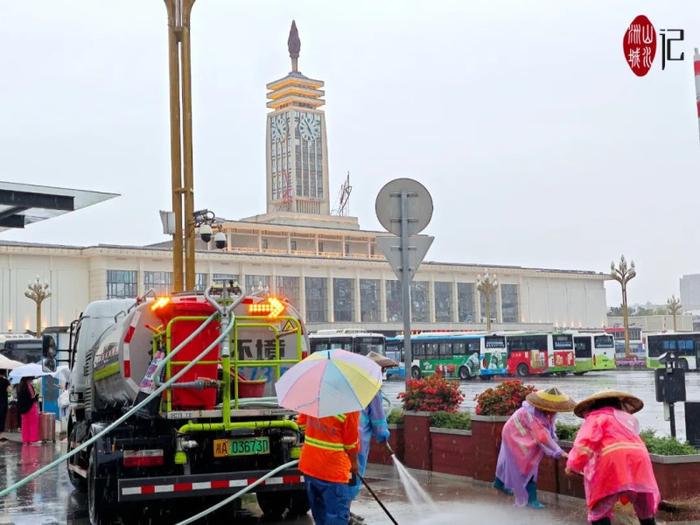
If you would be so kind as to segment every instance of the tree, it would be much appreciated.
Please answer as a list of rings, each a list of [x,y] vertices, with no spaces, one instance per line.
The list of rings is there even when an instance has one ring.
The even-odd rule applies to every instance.
[[[627,283],[636,276],[636,267],[632,260],[629,266],[623,254],[617,267],[613,261],[611,264],[611,268],[610,276],[621,285],[623,318],[625,342],[625,356],[630,359],[631,356],[629,337],[629,317],[627,295]]]

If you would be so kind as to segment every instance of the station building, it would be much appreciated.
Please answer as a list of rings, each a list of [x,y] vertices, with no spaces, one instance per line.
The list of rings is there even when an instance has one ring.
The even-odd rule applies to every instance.
[[[212,279],[233,278],[249,291],[262,289],[285,296],[292,303],[298,305],[310,328],[359,328],[389,332],[402,330],[400,284],[375,243],[380,232],[362,230],[356,217],[345,216],[342,209],[332,214],[329,196],[328,150],[323,81],[308,78],[298,70],[298,46],[294,46],[295,28],[289,40],[293,71],[267,85],[266,167],[267,207],[264,214],[237,220],[221,220],[221,228],[227,238],[227,248],[222,252],[200,242],[197,252],[197,289],[204,289]],[[483,329],[487,314],[485,298],[476,289],[477,276],[486,272],[496,275],[499,285],[491,300],[493,329],[595,328],[605,326],[607,310],[604,283],[608,275],[590,271],[499,266],[468,263],[460,264],[426,261],[420,266],[411,288],[412,317],[415,329]],[[65,325],[78,316],[88,302],[99,299],[133,297],[153,288],[159,293],[170,292],[172,277],[170,242],[146,246],[65,246],[0,241],[0,331],[33,329],[34,304],[23,296],[28,282],[37,276],[49,283],[52,294],[43,307],[44,325]]]

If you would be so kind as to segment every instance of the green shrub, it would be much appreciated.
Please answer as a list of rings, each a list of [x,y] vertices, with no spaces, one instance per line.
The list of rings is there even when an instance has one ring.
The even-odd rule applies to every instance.
[[[577,433],[581,426],[577,424],[569,424],[561,422],[556,422],[556,434],[558,439],[568,441],[574,441]]]
[[[649,452],[653,454],[669,456],[698,454],[700,452],[687,442],[682,442],[673,437],[665,436],[657,436],[654,430],[648,429],[641,432],[640,436],[645,443]]]
[[[431,415],[431,426],[441,428],[467,430],[471,430],[471,418],[469,412],[450,412],[440,411]]]
[[[404,413],[402,409],[398,408],[393,408],[387,416],[387,420],[388,424],[394,424],[398,425],[403,424],[404,420]]]

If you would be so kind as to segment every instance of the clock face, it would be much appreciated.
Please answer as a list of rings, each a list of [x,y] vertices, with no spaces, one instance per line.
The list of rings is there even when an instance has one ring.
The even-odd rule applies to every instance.
[[[271,133],[273,141],[281,141],[285,139],[287,132],[287,121],[285,115],[278,115],[271,119]]]
[[[311,113],[302,113],[299,122],[299,128],[302,138],[308,141],[319,139],[321,132],[321,124],[319,115]]]

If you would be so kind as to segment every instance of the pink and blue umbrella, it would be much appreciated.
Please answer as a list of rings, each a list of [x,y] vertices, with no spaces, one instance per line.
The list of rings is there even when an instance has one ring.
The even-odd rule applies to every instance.
[[[314,353],[285,372],[275,385],[278,401],[283,407],[315,417],[324,417],[362,410],[369,404],[381,387],[382,377],[381,367],[369,358],[340,349],[332,349]]]

